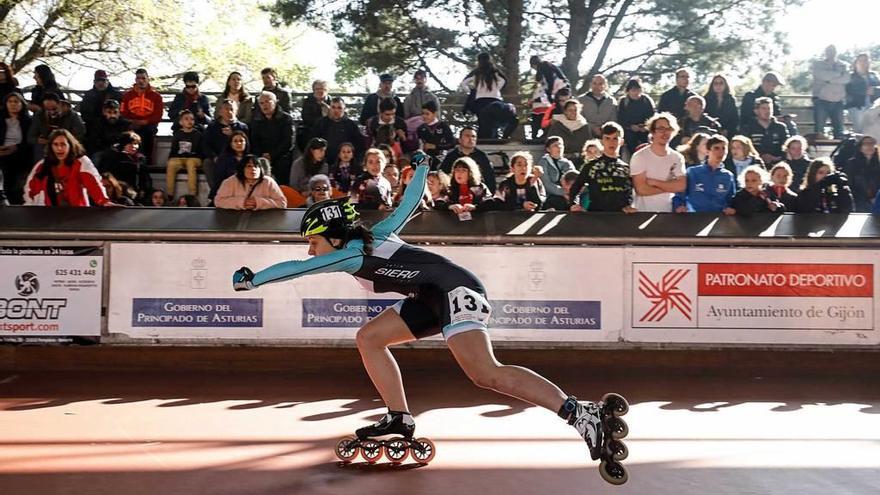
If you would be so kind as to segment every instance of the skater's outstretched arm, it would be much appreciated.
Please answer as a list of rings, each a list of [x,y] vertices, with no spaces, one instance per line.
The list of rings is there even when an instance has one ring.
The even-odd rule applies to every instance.
[[[417,210],[425,193],[426,185],[426,179],[429,168],[427,164],[417,166],[414,175],[404,194],[400,203],[393,213],[377,224],[372,230],[376,239],[386,238],[391,235],[399,233],[405,225]]]
[[[352,241],[346,248],[323,255],[314,257],[304,260],[291,260],[276,264],[255,273],[246,268],[242,268],[233,274],[233,287],[237,290],[249,290],[268,283],[279,282],[303,276],[322,273],[341,272],[353,274],[360,269],[363,259],[363,253],[360,247],[362,245],[361,241]]]

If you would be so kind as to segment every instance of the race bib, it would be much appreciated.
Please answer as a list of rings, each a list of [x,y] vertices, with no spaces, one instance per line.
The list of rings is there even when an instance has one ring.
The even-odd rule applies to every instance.
[[[487,326],[491,312],[491,308],[485,297],[481,294],[464,286],[456,288],[448,293],[448,299],[450,315],[450,323],[454,324],[462,322],[479,322]]]

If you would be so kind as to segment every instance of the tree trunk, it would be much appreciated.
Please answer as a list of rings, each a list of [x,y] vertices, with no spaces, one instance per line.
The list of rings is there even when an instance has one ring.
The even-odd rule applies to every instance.
[[[508,0],[507,30],[505,38],[503,64],[507,77],[507,84],[503,91],[503,96],[509,101],[518,103],[520,99],[519,62],[523,31],[523,0]]]

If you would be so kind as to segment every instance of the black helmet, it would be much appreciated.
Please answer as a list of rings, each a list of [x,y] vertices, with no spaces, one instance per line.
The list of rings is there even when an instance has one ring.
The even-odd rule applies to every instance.
[[[326,237],[345,239],[348,229],[360,216],[353,205],[349,201],[348,197],[331,199],[318,202],[309,207],[302,218],[300,230],[302,236],[319,235]]]

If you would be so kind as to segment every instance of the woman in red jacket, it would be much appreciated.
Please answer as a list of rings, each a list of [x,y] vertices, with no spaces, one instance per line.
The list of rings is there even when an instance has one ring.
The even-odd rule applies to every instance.
[[[119,206],[110,201],[101,183],[101,178],[96,168],[86,155],[83,147],[70,132],[64,129],[56,129],[50,133],[48,140],[50,149],[45,158],[37,163],[28,176],[25,192],[25,204],[40,206],[90,206],[89,197],[96,205],[107,206]]]

